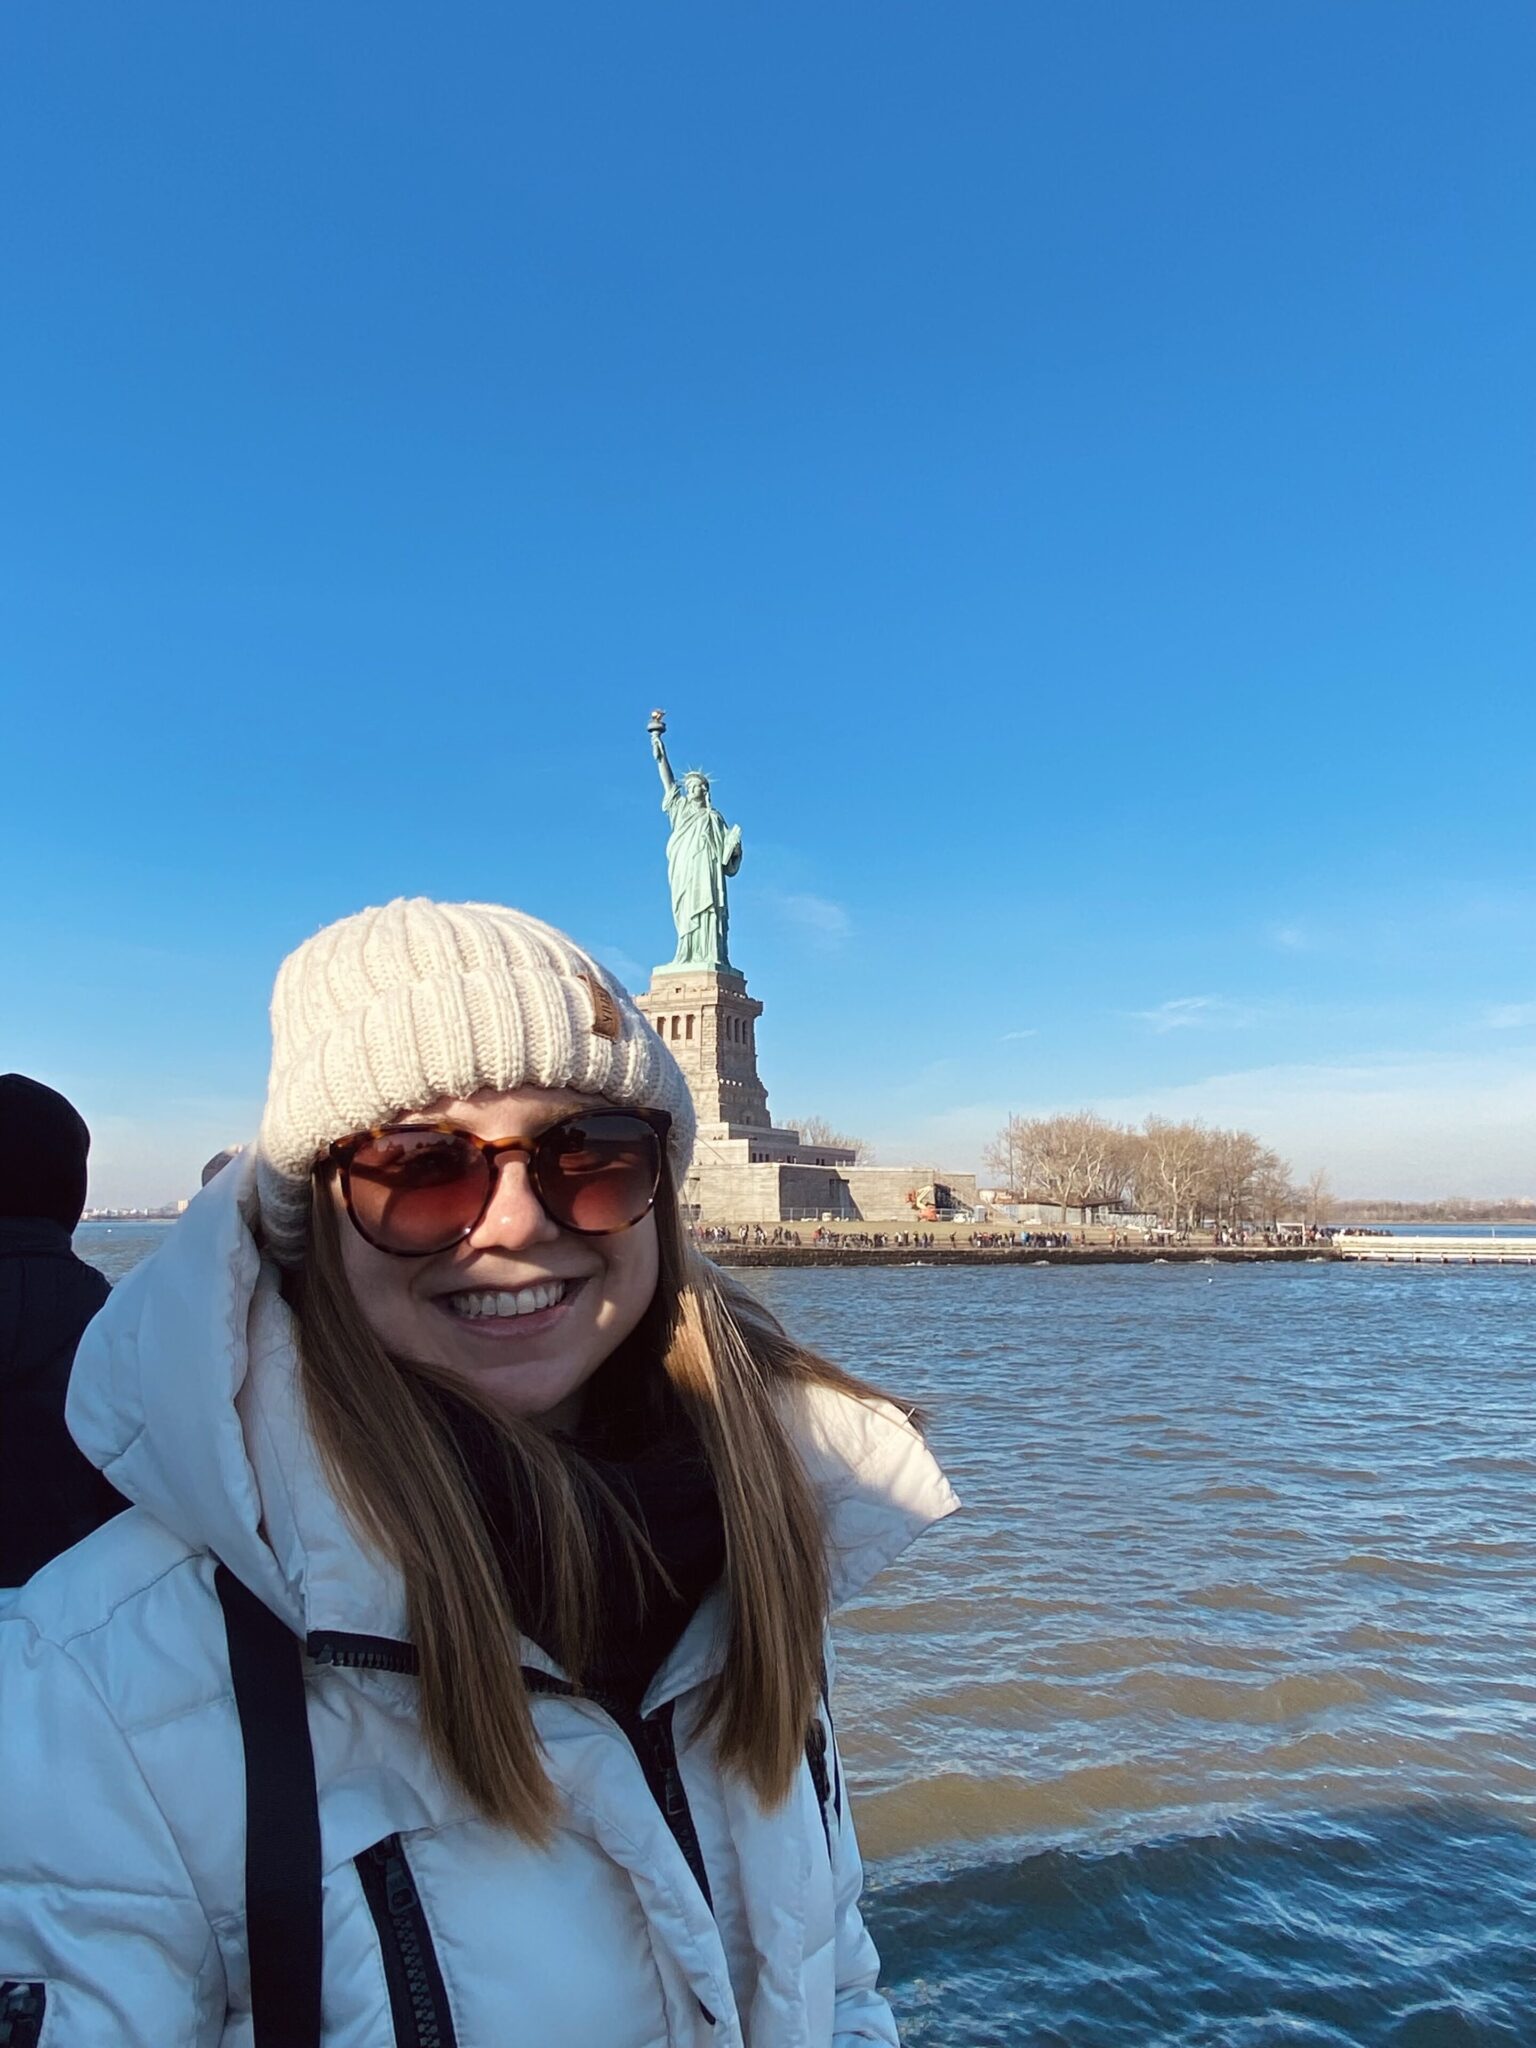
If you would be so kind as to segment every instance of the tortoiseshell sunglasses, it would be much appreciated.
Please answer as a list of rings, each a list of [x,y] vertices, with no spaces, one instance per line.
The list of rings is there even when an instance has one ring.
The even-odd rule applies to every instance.
[[[366,1241],[387,1254],[420,1257],[447,1250],[472,1234],[490,1208],[502,1160],[516,1154],[524,1159],[533,1191],[548,1216],[561,1227],[589,1236],[616,1234],[637,1222],[654,1206],[671,1119],[659,1110],[604,1110],[583,1111],[563,1118],[532,1139],[489,1140],[448,1123],[402,1123],[364,1132],[331,1145],[327,1157],[337,1170],[349,1219]]]

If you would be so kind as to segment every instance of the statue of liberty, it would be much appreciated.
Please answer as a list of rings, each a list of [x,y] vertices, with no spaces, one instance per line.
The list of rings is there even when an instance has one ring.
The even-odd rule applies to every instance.
[[[671,824],[666,855],[673,916],[677,934],[676,955],[669,968],[703,971],[732,971],[728,956],[728,909],[726,881],[738,872],[742,857],[741,828],[728,825],[711,803],[709,778],[700,770],[687,770],[679,783],[673,772],[664,746],[665,714],[655,711],[648,727],[663,789],[663,808]]]

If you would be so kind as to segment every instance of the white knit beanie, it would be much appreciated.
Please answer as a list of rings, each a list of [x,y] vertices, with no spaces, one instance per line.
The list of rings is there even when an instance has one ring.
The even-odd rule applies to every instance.
[[[619,983],[561,932],[514,909],[488,904],[445,904],[415,897],[364,910],[322,929],[288,956],[278,971],[271,1008],[273,1051],[266,1104],[257,1145],[257,1184],[264,1235],[275,1257],[290,1265],[301,1259],[312,1169],[331,1143],[437,1100],[529,1084],[603,1096],[616,1104],[664,1110],[672,1118],[668,1151],[675,1184],[683,1186],[697,1121],[687,1084],[676,1061]]]

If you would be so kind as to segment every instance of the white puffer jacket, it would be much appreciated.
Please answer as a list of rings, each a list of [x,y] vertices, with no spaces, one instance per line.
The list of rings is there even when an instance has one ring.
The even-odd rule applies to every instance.
[[[229,1168],[199,1197],[159,1252],[121,1284],[82,1342],[69,1401],[74,1435],[136,1506],[37,1575],[0,1622],[0,2011],[41,2048],[227,2048],[252,2040],[244,1912],[244,1763],[214,1569],[219,1558],[300,1636],[406,1636],[400,1576],[358,1540],[325,1482],[300,1415],[290,1317],[245,1221],[249,1168]],[[321,1812],[326,2048],[818,2048],[897,2040],[857,1904],[862,1876],[845,1800],[829,1848],[809,1767],[785,1808],[767,1814],[695,1729],[702,1688],[722,1654],[719,1599],[709,1596],[651,1686],[643,1712],[674,1702],[677,1763],[712,1892],[712,1910],[619,1727],[589,1701],[537,1696],[532,1707],[563,1814],[553,1846],[541,1851],[484,1822],[433,1766],[419,1736],[413,1677],[310,1662],[305,1680]],[[827,1515],[836,1597],[845,1599],[957,1502],[928,1451],[901,1418],[818,1392],[795,1425]],[[380,1873],[391,1854],[417,1905],[409,1927],[428,1954],[403,1959]],[[401,1985],[423,1975],[437,2012],[411,2018]],[[552,1672],[544,1653],[525,1643],[525,1662]]]

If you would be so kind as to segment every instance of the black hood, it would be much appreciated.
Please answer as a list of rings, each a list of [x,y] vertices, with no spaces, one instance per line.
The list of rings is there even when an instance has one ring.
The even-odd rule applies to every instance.
[[[83,1119],[65,1097],[40,1082],[12,1072],[0,1077],[0,1218],[36,1218],[52,1220],[71,1232],[80,1220],[86,1197],[89,1132]]]

